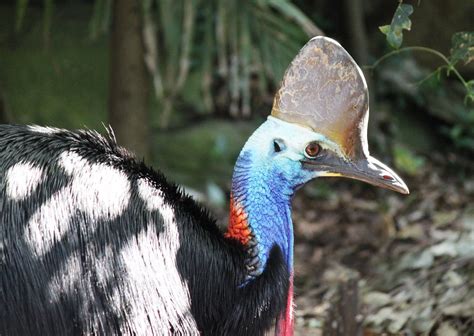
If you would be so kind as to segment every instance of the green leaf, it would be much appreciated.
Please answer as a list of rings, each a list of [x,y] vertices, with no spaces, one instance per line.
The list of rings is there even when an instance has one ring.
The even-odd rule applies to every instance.
[[[382,33],[386,35],[387,42],[389,43],[392,48],[398,49],[402,45],[403,39],[403,30],[411,30],[411,21],[409,17],[413,12],[413,5],[404,4],[400,3],[397,8],[395,12],[390,25],[380,26],[379,28]]]
[[[452,35],[452,44],[450,60],[453,66],[459,61],[463,60],[465,64],[467,64],[474,60],[474,32],[459,32]]]
[[[382,33],[387,35],[390,31],[391,30],[391,26],[389,25],[383,25],[385,26],[380,26],[379,29]]]

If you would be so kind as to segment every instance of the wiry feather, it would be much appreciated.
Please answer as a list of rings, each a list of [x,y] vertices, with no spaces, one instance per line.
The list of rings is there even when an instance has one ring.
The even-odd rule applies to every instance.
[[[240,287],[245,275],[245,251],[238,243],[225,238],[206,211],[160,174],[135,161],[131,154],[117,145],[111,128],[106,138],[93,131],[71,131],[33,126],[0,126],[0,308],[0,334],[11,335],[26,334],[59,335],[65,334],[190,335],[201,333],[207,335],[259,335],[269,328],[283,309],[288,283],[288,273],[278,247],[273,250],[263,273],[248,286]]]

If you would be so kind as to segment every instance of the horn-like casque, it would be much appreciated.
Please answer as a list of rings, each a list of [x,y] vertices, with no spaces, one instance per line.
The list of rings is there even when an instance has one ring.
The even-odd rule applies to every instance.
[[[361,70],[350,55],[339,43],[332,39],[324,37],[315,37],[306,44],[292,62],[286,71],[280,88],[274,99],[272,111],[272,116],[288,122],[299,124],[310,128],[314,131],[323,135],[339,145],[348,159],[354,159],[361,156],[368,157],[367,138],[367,123],[369,110],[367,85]]]

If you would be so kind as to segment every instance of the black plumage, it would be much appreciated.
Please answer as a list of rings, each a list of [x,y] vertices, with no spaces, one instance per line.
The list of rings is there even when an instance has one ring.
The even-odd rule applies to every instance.
[[[153,226],[157,236],[163,234],[164,224],[160,211],[150,211],[137,191],[137,181],[144,179],[163,195],[165,203],[171,205],[176,219],[180,242],[176,255],[176,268],[181,278],[188,284],[190,301],[189,311],[198,329],[181,329],[179,320],[165,328],[151,329],[157,334],[190,334],[199,332],[205,335],[258,335],[271,326],[284,309],[289,276],[279,248],[274,248],[263,273],[247,286],[240,286],[245,278],[245,251],[238,242],[225,238],[214,221],[204,209],[175,185],[167,181],[162,174],[149,168],[118,146],[112,136],[104,137],[93,131],[71,131],[52,129],[38,132],[32,127],[0,125],[0,335],[140,334],[128,320],[134,318],[130,313],[132,302],[139,299],[131,297],[132,290],[123,284],[125,265],[119,254],[132,241],[138,239]],[[130,183],[130,203],[116,216],[106,215],[91,223],[87,215],[67,204],[59,203],[55,213],[76,211],[64,220],[69,223],[67,233],[55,238],[48,250],[42,253],[32,250],[30,241],[25,236],[26,227],[36,212],[70,184],[72,179],[58,163],[61,153],[74,152],[90,164],[106,165],[123,173]],[[43,171],[43,177],[37,187],[19,201],[7,195],[7,172],[18,163],[26,163]],[[150,278],[163,276],[150,269],[145,271]],[[76,255],[78,261],[73,268],[68,266]],[[57,283],[56,292],[51,292],[51,283]],[[141,286],[128,280],[127,286]],[[140,250],[141,254],[155,252]],[[71,274],[62,274],[66,268]],[[155,321],[150,320],[149,324],[153,326]]]

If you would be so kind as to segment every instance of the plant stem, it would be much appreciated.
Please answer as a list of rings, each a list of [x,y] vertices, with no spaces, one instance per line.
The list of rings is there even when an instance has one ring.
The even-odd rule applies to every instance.
[[[400,53],[408,51],[420,51],[430,53],[437,56],[443,60],[447,64],[448,72],[452,71],[456,76],[467,89],[467,83],[465,80],[445,55],[438,51],[430,48],[419,46],[413,46],[409,47],[406,47],[392,51],[384,55],[371,65],[364,68],[373,70],[382,62],[391,57]]]

